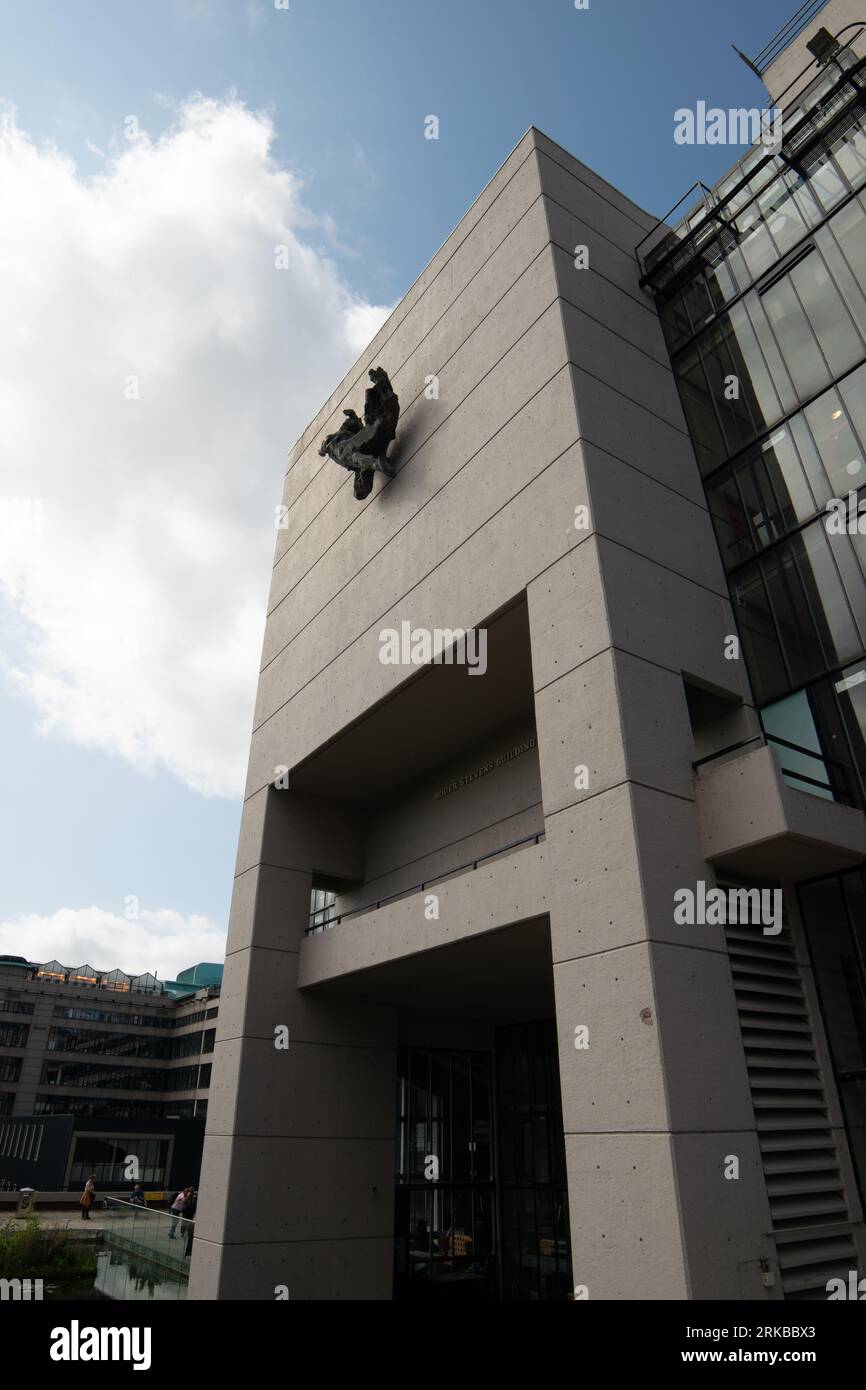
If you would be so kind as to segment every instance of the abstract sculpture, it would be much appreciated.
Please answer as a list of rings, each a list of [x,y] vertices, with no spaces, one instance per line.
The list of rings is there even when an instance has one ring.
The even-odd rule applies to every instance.
[[[392,387],[387,372],[380,366],[368,372],[373,385],[366,390],[363,422],[352,408],[344,410],[345,422],[338,431],[325,437],[319,449],[320,456],[326,456],[355,474],[353,489],[355,498],[361,501],[371,493],[375,471],[380,471],[392,478],[394,471],[386,456],[388,447],[395,437],[399,411],[399,400]]]

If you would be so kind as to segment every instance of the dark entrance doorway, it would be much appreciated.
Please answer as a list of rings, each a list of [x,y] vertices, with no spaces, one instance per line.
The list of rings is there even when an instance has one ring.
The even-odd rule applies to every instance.
[[[398,1053],[395,1245],[395,1298],[454,1300],[497,1298],[556,1299],[570,1296],[571,1279],[564,1155],[555,1026],[553,1020],[496,1028],[494,1053],[403,1047]]]

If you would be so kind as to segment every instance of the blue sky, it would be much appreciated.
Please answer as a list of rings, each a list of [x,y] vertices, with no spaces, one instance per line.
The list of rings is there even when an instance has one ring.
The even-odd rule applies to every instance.
[[[0,99],[13,108],[0,251],[18,307],[6,350],[15,372],[17,405],[9,407],[0,494],[43,498],[48,525],[42,561],[21,557],[0,600],[0,742],[5,789],[0,804],[0,948],[36,957],[101,952],[96,966],[153,969],[164,975],[217,950],[227,919],[239,812],[236,768],[246,742],[273,538],[269,514],[278,499],[285,452],[393,303],[399,299],[530,124],[534,123],[646,208],[663,215],[697,178],[712,184],[740,151],[675,145],[673,111],[701,100],[724,107],[763,105],[766,93],[730,47],[757,52],[796,8],[793,0],[592,0],[584,12],[568,0],[291,0],[287,12],[267,0],[112,0],[45,6],[1,0]],[[247,264],[269,240],[291,243],[294,270],[278,283]],[[424,118],[439,118],[440,140],[423,140]],[[119,384],[134,378],[141,397],[121,402]],[[129,116],[144,134],[130,141]]]

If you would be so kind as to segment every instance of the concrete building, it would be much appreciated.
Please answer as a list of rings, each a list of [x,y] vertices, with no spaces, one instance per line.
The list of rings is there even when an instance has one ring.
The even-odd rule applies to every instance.
[[[457,1297],[641,1299],[826,1297],[827,1278],[866,1266],[862,1210],[866,1069],[863,537],[829,537],[820,515],[844,477],[863,485],[864,144],[862,59],[852,49],[817,72],[779,152],[759,146],[680,223],[662,225],[535,128],[529,130],[290,452],[285,478],[240,839],[189,1295],[202,1299]],[[317,452],[348,406],[360,411],[369,368],[382,364],[401,398],[394,476],[358,503],[348,475]],[[483,631],[485,646],[448,649],[466,662],[429,661],[423,638]]]
[[[142,1182],[155,1189],[197,1180],[208,1099],[222,965],[204,963],[183,971],[176,981],[161,982],[152,974],[132,976],[118,969],[108,972],[88,966],[68,967],[57,961],[38,963],[11,956],[0,957],[0,1191],[32,1186],[42,1191],[78,1188],[94,1172],[101,1190],[129,1187],[125,1159],[132,1152],[140,1158]]]

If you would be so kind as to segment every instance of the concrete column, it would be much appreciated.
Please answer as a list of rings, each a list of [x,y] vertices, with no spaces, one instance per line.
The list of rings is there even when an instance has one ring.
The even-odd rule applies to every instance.
[[[750,726],[750,694],[741,662],[725,659],[725,634],[736,632],[710,520],[655,309],[639,287],[634,251],[646,217],[563,152],[539,140],[539,155],[568,360],[571,364],[577,442],[571,482],[557,515],[567,527],[576,506],[588,509],[570,551],[528,586],[537,729],[551,886],[550,915],[575,1284],[587,1286],[589,1298],[756,1298],[777,1296],[763,1288],[760,1261],[772,1253],[770,1223],[723,928],[674,924],[674,891],[714,879],[699,847],[691,763],[696,755],[683,678],[741,705],[743,731]]]
[[[392,1289],[396,1024],[393,1011],[337,999],[312,999],[297,988],[299,949],[308,918],[313,876],[356,881],[362,874],[362,837],[356,820],[338,806],[269,787],[249,799],[244,810],[213,1069],[190,1292],[196,1299],[388,1299]]]
[[[637,669],[634,659],[604,643],[604,613],[597,541],[590,537],[528,591],[550,885],[550,916],[575,1285],[586,1285],[590,1298],[764,1297],[759,1259],[772,1253],[769,1221],[728,962],[720,928],[675,926],[673,920],[674,890],[713,876],[699,854],[693,805],[688,795],[689,729],[684,692],[658,668]],[[728,1156],[739,1159],[739,1179],[725,1179]],[[575,768],[585,767],[588,785],[575,788]],[[562,674],[547,682],[553,652]],[[632,684],[644,682],[636,707]]]

